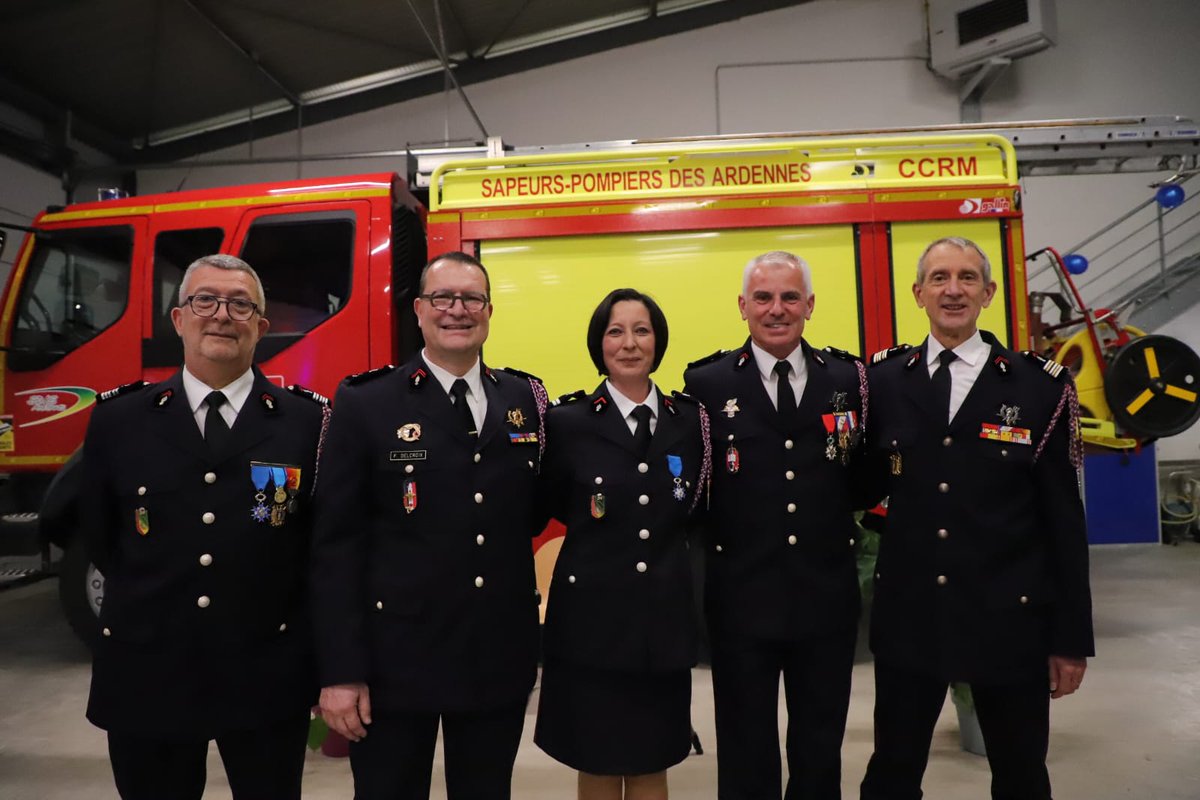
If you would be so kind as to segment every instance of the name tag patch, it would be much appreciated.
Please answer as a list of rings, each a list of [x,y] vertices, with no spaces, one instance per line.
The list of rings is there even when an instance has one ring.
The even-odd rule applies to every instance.
[[[389,461],[394,462],[400,462],[423,461],[427,459],[427,450],[393,450],[389,452]]]

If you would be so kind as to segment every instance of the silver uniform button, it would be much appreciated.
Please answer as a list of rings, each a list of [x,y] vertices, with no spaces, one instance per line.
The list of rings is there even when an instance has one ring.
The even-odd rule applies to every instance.
[[[602,485],[603,483],[603,477],[601,476],[596,476],[594,479],[594,483],[597,485]]]
[[[786,480],[790,481],[794,479],[795,475],[794,471],[788,469],[785,473]]]
[[[102,629],[102,632],[103,636],[107,637],[111,637],[111,632],[110,628],[106,627]]]
[[[792,534],[787,537],[787,541],[789,545],[795,545],[798,540],[796,535]]]
[[[938,491],[942,493],[948,493],[950,488],[949,483],[943,482],[938,484]]]
[[[947,529],[942,528],[937,530],[937,536],[941,539],[947,539],[949,534]]]
[[[793,440],[789,439],[784,441],[784,447],[787,449],[793,449],[794,445]]]
[[[787,509],[788,513],[795,513],[797,507],[795,503],[787,503]]]
[[[384,605],[383,601],[377,601],[375,605],[378,611],[379,610],[383,610],[384,606]]]
[[[200,565],[206,567],[211,565],[213,561],[211,554],[206,553],[199,556],[199,561]]]
[[[480,463],[481,459],[481,454],[479,453],[475,453],[473,459],[475,463]]]
[[[638,473],[647,473],[649,468],[647,463],[642,462],[637,465]]]
[[[648,540],[650,536],[649,530],[644,528],[639,531],[639,538],[642,540]]]
[[[639,504],[645,506],[650,502],[649,496],[644,494],[639,496],[638,500]]]
[[[646,562],[640,561],[636,563],[636,570],[640,573],[645,573],[648,568]]]
[[[217,478],[216,474],[213,472],[207,472],[204,476],[204,481],[208,484],[212,484],[216,482]]]
[[[854,546],[856,542],[854,538],[850,538],[849,541],[849,546],[853,547]]]
[[[477,504],[482,504],[484,497],[482,493],[478,492],[474,494],[474,502]]]
[[[1028,603],[1029,599],[1027,596],[1021,596],[1019,599],[1020,603],[1024,605]]]
[[[211,601],[209,597],[201,595],[197,600],[196,603],[199,608],[205,608],[209,607]]]
[[[476,538],[477,545],[482,546],[485,542],[485,536],[482,534],[478,534]]]
[[[733,435],[735,434],[728,434],[727,438],[730,442],[734,441],[735,436]]]
[[[723,546],[719,544],[715,546],[715,551],[719,553],[723,551]]]
[[[946,436],[943,440],[943,445],[949,447],[953,442],[952,437]]]
[[[137,490],[137,494],[140,496],[144,496],[145,495],[147,490],[145,486],[139,486]]]
[[[1008,453],[1007,449],[1003,449],[1002,447],[1001,451],[1001,455],[1003,456],[1007,456]]]
[[[571,585],[572,584],[576,583],[576,578],[574,575],[570,575],[569,577],[568,575],[568,581]]]
[[[414,470],[414,466],[411,464],[407,464],[409,465],[405,465],[404,472],[407,474],[412,474]]]
[[[287,629],[287,624],[285,623],[281,623],[279,627],[279,632],[285,632]]]
[[[206,524],[213,524],[215,521],[215,514],[212,512],[205,512],[202,516],[202,521]]]
[[[944,575],[939,575],[937,578],[937,585],[946,585],[948,581],[947,577]]]
[[[476,588],[482,588],[484,584],[484,580],[482,576],[477,576],[474,581]]]

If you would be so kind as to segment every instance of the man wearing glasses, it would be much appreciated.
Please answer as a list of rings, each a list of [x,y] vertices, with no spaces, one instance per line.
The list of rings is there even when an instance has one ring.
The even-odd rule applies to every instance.
[[[226,254],[201,257],[186,270],[171,318],[184,346],[184,368],[159,385],[133,384],[105,393],[92,416],[84,448],[85,484],[81,516],[91,558],[106,578],[87,717],[108,732],[109,753],[117,789],[124,800],[202,797],[209,741],[216,740],[234,798],[299,798],[310,709],[316,694],[305,580],[310,536],[309,496],[314,486],[316,455],[329,410],[324,400],[301,388],[280,389],[252,365],[256,344],[269,327],[261,282],[246,262]]]
[[[531,540],[544,526],[534,498],[547,396],[539,381],[523,374],[490,369],[480,359],[492,311],[487,270],[472,256],[455,252],[436,257],[423,271],[415,309],[426,347],[401,368],[387,367],[347,378],[336,396],[337,415],[324,450],[313,556],[313,589],[323,716],[331,727],[349,739],[356,800],[428,798],[438,725],[442,728],[447,793],[450,800],[509,798],[512,770],[535,677],[539,615]]]

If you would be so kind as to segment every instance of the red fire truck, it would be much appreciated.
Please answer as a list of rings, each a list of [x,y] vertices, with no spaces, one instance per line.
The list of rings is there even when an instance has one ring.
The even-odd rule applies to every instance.
[[[184,270],[195,257],[216,252],[236,253],[256,268],[266,287],[271,328],[256,352],[263,372],[281,384],[298,383],[332,396],[343,375],[405,360],[421,345],[411,307],[418,274],[427,257],[451,250],[474,252],[490,267],[496,311],[485,355],[491,364],[515,366],[544,377],[552,395],[595,384],[583,334],[591,309],[610,288],[630,284],[656,296],[670,320],[673,342],[655,379],[666,390],[679,388],[685,363],[743,340],[746,331],[735,307],[743,266],[752,255],[776,249],[795,251],[811,263],[818,309],[807,331],[810,342],[862,353],[924,336],[925,325],[909,294],[917,256],[930,239],[949,234],[971,237],[990,254],[1000,292],[981,323],[1017,349],[1028,346],[1029,326],[1019,189],[1013,148],[1006,139],[988,134],[872,138],[796,139],[647,145],[606,152],[576,152],[447,162],[434,173],[426,209],[397,174],[379,174],[191,191],[53,208],[38,216],[20,249],[0,306],[0,472],[8,473],[9,510],[36,511],[53,479],[42,520],[43,535],[63,550],[60,591],[69,620],[86,639],[93,631],[104,584],[73,539],[71,463],[98,392],[133,380],[162,380],[182,362],[182,348],[168,317]],[[560,531],[550,530],[536,541],[539,582],[547,585]]]

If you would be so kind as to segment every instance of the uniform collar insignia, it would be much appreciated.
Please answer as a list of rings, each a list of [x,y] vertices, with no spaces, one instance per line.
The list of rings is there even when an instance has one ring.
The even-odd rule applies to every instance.
[[[915,367],[920,360],[922,351],[918,348],[909,357],[905,363],[905,368],[908,369]]]
[[[1010,365],[1008,359],[1002,355],[997,355],[991,360],[996,369],[1003,375],[1007,375],[1010,370]]]
[[[276,409],[276,399],[270,392],[263,392],[260,396],[260,401],[264,407],[269,412],[274,412]]]
[[[419,367],[414,370],[409,379],[410,387],[415,390],[420,388],[420,387],[429,374],[423,368]]]
[[[605,411],[608,406],[608,401],[606,397],[600,396],[595,399],[592,404],[593,412],[596,413],[601,413]]]
[[[483,375],[488,379],[494,384],[499,384],[499,378],[493,372],[490,368],[483,368]]]
[[[812,360],[822,367],[826,366],[826,362],[824,358],[818,351],[814,350],[810,350]]]
[[[161,408],[166,406],[172,399],[174,395],[174,389],[167,388],[158,394],[155,399],[155,406]]]
[[[735,369],[741,369],[745,367],[746,363],[751,359],[752,355],[749,349],[745,349],[739,353],[738,357],[735,364]]]
[[[662,399],[663,404],[667,411],[673,416],[678,414],[678,410],[676,408],[672,399],[666,396],[663,396]]]

